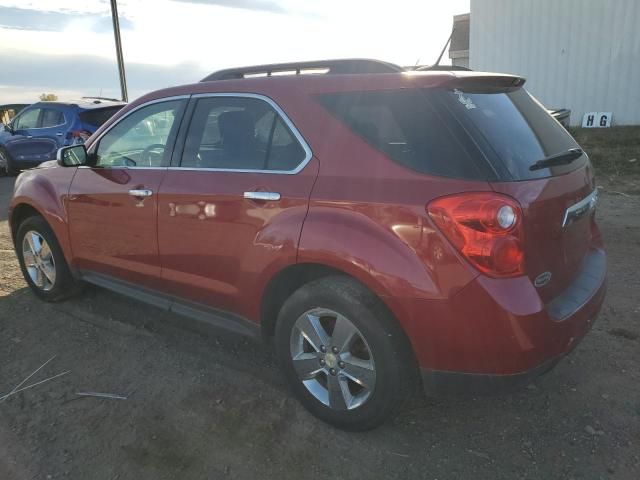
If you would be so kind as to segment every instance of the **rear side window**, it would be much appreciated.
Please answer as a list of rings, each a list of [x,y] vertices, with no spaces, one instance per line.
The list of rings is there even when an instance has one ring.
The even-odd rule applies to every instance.
[[[491,175],[486,163],[474,157],[474,148],[460,126],[445,109],[430,100],[429,93],[418,90],[394,90],[388,91],[346,92],[321,96],[320,100],[324,107],[370,145],[384,153],[392,160],[416,171],[439,176],[467,179],[485,179]]]
[[[61,111],[49,108],[43,108],[42,113],[41,128],[49,128],[62,125],[66,122],[63,114]]]
[[[79,113],[79,117],[82,122],[97,128],[101,126],[110,118],[122,108],[122,106],[115,106],[117,107],[100,108],[83,111]]]
[[[191,121],[187,135],[181,165],[182,167],[239,170],[293,171],[306,159],[306,152],[280,116],[266,101],[254,98],[218,96],[198,99]]]
[[[444,92],[447,106],[479,144],[488,160],[502,179],[523,180],[559,175],[574,170],[586,162],[585,156],[567,165],[563,165],[531,171],[530,166],[548,156],[564,152],[579,146],[568,132],[548,114],[546,110],[522,88],[506,92],[468,91],[454,90]]]

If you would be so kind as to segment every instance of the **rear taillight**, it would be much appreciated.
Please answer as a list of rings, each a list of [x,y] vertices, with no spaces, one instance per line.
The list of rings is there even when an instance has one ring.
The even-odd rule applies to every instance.
[[[524,274],[524,264],[522,211],[517,201],[505,195],[486,192],[474,192],[442,197],[434,200],[427,205],[427,212],[437,226],[458,251],[483,273],[495,277],[512,277]]]
[[[81,144],[85,142],[91,135],[91,132],[84,130],[78,130],[74,131],[70,131],[67,136],[71,140],[72,144]]]

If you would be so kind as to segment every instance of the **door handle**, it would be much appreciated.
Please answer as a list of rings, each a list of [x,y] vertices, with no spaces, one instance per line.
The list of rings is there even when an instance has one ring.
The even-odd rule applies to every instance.
[[[27,135],[28,140],[29,139],[33,138],[33,135]]]
[[[63,132],[57,132],[56,135],[59,136],[63,136]]]
[[[133,189],[128,192],[130,196],[141,198],[139,197],[149,197],[153,194],[152,190],[144,189]]]
[[[244,192],[244,198],[246,199],[264,201],[278,201],[281,197],[280,193],[275,192],[253,191]]]

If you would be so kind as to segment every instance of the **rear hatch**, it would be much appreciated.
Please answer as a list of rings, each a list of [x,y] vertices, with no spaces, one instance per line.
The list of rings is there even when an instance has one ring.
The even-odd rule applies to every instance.
[[[82,111],[79,114],[79,118],[83,125],[89,132],[93,133],[109,119],[119,111],[125,105],[118,105],[116,106],[111,106],[99,108],[93,108]]]
[[[485,84],[447,90],[440,101],[460,122],[477,144],[479,152],[492,167],[494,176],[490,183],[493,190],[516,198],[523,208],[525,261],[527,274],[538,288],[543,301],[548,302],[568,287],[576,276],[590,248],[591,242],[595,187],[593,172],[587,156],[576,152],[573,159],[565,158],[566,163],[540,168],[531,167],[539,161],[580,147],[571,136],[524,88],[488,88]]]

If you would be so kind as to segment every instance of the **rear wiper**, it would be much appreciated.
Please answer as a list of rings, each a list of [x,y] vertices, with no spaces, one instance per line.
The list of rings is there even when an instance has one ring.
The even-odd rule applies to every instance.
[[[569,164],[584,154],[581,148],[572,148],[567,151],[549,156],[543,159],[538,161],[529,167],[529,171],[533,171],[552,166]]]

